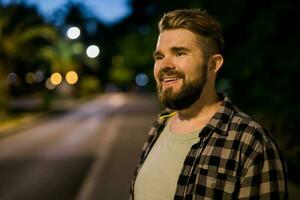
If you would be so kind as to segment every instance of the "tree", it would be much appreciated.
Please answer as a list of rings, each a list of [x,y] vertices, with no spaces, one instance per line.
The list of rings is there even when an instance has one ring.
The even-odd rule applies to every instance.
[[[57,11],[62,14],[61,10],[64,10],[63,15],[59,17],[60,23],[57,23],[59,28],[64,35],[66,28],[73,26],[80,28],[81,32],[80,38],[75,40],[85,45],[84,49],[85,48],[90,45],[95,45],[99,46],[100,50],[100,55],[97,57],[92,59],[82,55],[80,58],[82,66],[81,70],[82,76],[92,76],[101,80],[104,85],[107,81],[109,65],[111,61],[111,44],[113,39],[109,30],[102,22],[93,15],[88,10],[82,3],[76,2],[68,2],[65,6],[66,10],[61,9]]]
[[[35,64],[38,50],[40,47],[49,42],[53,42],[57,38],[57,34],[55,30],[52,26],[46,24],[34,8],[17,4],[13,4],[5,7],[0,7],[0,78],[1,84],[0,91],[1,95],[0,100],[0,110],[2,107],[2,110],[7,108],[7,104],[9,92],[9,86],[7,80],[7,76],[9,72],[19,72],[23,73],[28,70],[21,68],[24,66],[28,66],[28,63]]]
[[[40,50],[39,54],[42,59],[44,59],[50,63],[51,73],[56,72],[65,73],[71,70],[79,70],[80,65],[80,57],[84,52],[84,47],[82,43],[78,42],[74,42],[61,38],[54,44],[45,46]]]

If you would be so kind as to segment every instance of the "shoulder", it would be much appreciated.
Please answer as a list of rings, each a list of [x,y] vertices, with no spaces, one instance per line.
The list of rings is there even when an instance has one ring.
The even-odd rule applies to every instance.
[[[239,142],[239,148],[242,164],[243,162],[246,167],[255,163],[264,162],[264,160],[271,160],[275,159],[282,160],[278,150],[277,145],[267,130],[257,121],[237,108],[233,108],[235,109],[235,114],[233,115],[228,133],[228,137]]]
[[[241,142],[242,142],[247,145],[253,145],[257,143],[259,145],[264,146],[270,143],[273,143],[274,141],[267,130],[257,121],[234,106],[233,108],[234,112],[234,113],[230,121],[229,130],[229,134],[234,133],[240,136],[241,138],[240,137]]]

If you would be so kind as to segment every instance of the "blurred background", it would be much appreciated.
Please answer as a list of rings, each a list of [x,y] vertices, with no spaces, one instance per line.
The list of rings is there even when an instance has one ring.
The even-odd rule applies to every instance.
[[[299,128],[300,108],[298,97],[299,89],[298,81],[300,60],[299,54],[300,34],[298,30],[299,8],[293,0],[262,1],[254,0],[229,1],[179,0],[168,1],[140,0],[54,0],[50,1],[34,0],[0,0],[0,181],[0,199],[127,199],[131,177],[148,130],[156,114],[162,109],[155,97],[155,84],[152,75],[153,65],[152,52],[154,51],[158,34],[157,23],[164,13],[179,8],[201,8],[217,18],[223,27],[225,40],[225,64],[220,74],[217,86],[219,91],[226,92],[237,106],[260,122],[269,130],[287,162],[289,173],[291,199],[299,198],[300,162]]]

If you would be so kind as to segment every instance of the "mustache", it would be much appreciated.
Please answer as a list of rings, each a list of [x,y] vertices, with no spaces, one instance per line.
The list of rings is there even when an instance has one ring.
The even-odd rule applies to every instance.
[[[163,69],[158,72],[158,76],[159,80],[162,80],[163,77],[168,76],[174,76],[179,78],[183,78],[185,77],[184,73],[180,72],[180,71],[168,68],[165,68]]]

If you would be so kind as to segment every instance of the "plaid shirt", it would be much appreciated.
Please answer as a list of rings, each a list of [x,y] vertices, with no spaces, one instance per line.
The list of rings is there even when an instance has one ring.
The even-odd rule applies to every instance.
[[[199,132],[200,141],[192,146],[185,159],[180,175],[178,179],[176,192],[174,195],[174,200],[193,199],[193,200],[204,199],[287,199],[286,167],[277,149],[276,145],[266,131],[258,123],[242,112],[232,104],[229,98],[225,96],[220,109],[212,118],[206,126]],[[170,117],[170,113],[164,111],[159,117],[150,130],[148,139],[143,148],[139,164],[135,172],[133,181],[131,187],[131,199],[134,200],[134,184],[137,176],[147,156],[166,124],[167,119]]]

